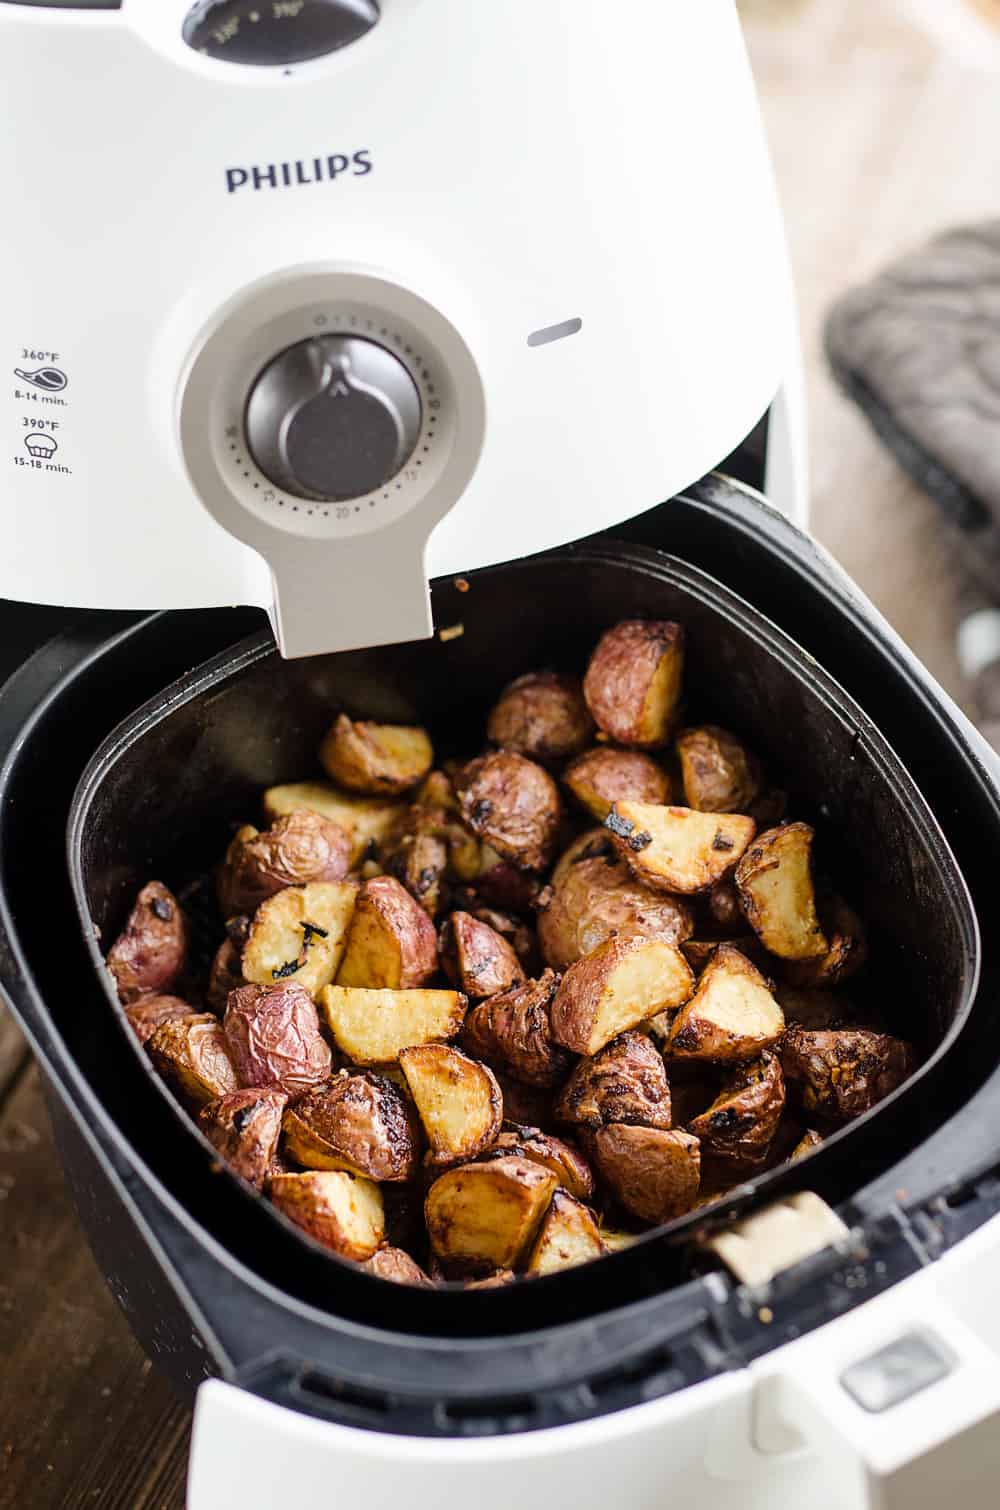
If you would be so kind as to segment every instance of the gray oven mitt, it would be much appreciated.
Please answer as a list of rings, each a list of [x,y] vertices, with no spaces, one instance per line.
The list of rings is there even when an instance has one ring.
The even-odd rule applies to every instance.
[[[859,406],[905,470],[939,506],[951,524],[971,577],[958,650],[964,670],[972,681],[988,737],[1000,730],[1000,220],[939,235],[923,248],[896,261],[871,282],[847,294],[833,308],[825,329],[827,355],[838,383]]]

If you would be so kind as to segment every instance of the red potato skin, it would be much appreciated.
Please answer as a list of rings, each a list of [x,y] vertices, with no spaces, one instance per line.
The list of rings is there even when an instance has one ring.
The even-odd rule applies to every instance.
[[[443,923],[439,937],[439,950],[442,966],[448,978],[455,987],[474,1000],[499,994],[524,981],[524,972],[512,946],[488,925],[466,912],[456,911]]]
[[[562,806],[557,786],[550,775],[538,764],[513,751],[499,750],[473,760],[456,773],[454,782],[463,821],[470,830],[518,868],[533,871],[542,871],[552,859],[562,819]]]
[[[470,1010],[465,1020],[461,1036],[462,1046],[472,1057],[482,1059],[530,1085],[546,1087],[554,1085],[565,1077],[571,1062],[569,1054],[556,1043],[552,1036],[550,1010],[559,979],[553,971],[547,970],[537,980],[526,982],[508,992],[490,998]]]
[[[293,1101],[329,1079],[332,1067],[331,1050],[322,1035],[315,1005],[305,988],[293,983],[279,983],[274,986],[246,985],[231,993],[224,1018],[224,1029],[240,1081],[247,1087],[278,1086]]]
[[[433,923],[423,908],[393,876],[379,876],[365,882],[359,891],[354,918],[360,918],[366,909],[375,910],[391,928],[401,945],[401,974],[398,989],[409,989],[422,987],[436,974],[438,966],[437,936]],[[347,948],[351,950],[349,933]]]
[[[785,1106],[784,1080],[778,1054],[765,1052],[756,1063],[740,1066],[726,1082],[719,1096],[728,1098],[729,1104],[712,1105],[689,1123],[688,1130],[701,1141],[702,1155],[724,1161],[735,1168],[753,1169],[766,1161]]]
[[[426,1273],[405,1250],[387,1244],[360,1266],[368,1273],[380,1279],[395,1283],[426,1287],[431,1286],[431,1281]]]
[[[760,764],[733,735],[713,724],[683,731],[677,738],[677,749],[681,765],[686,805],[693,809],[709,812],[747,813],[760,791]]]
[[[189,929],[184,914],[172,892],[159,881],[151,881],[141,889],[123,930],[107,955],[107,965],[115,980],[120,1001],[126,1006],[147,995],[168,994],[179,978],[186,964],[189,941]]]
[[[697,1139],[683,1132],[613,1124],[601,1128],[592,1135],[594,1154],[601,1173],[625,1208],[644,1222],[655,1224],[667,1222],[691,1209],[696,1201],[700,1180],[700,1149]]]
[[[785,1033],[781,1046],[781,1064],[787,1082],[795,1088],[805,1109],[834,1122],[848,1122],[862,1115],[892,1092],[912,1074],[916,1066],[916,1059],[911,1045],[903,1040],[864,1029],[812,1031],[792,1027]]]
[[[505,689],[491,711],[487,725],[487,737],[491,743],[546,764],[557,764],[583,750],[593,736],[594,725],[584,699],[580,679],[575,676],[551,672],[533,672],[519,677]]]
[[[590,789],[609,809],[619,800],[626,799],[664,805],[672,800],[670,776],[651,757],[639,751],[613,748],[607,745],[600,745],[583,753],[562,772],[562,780],[576,797],[577,784]]]
[[[245,984],[241,969],[242,949],[231,937],[223,941],[212,960],[206,992],[206,1006],[221,1018],[224,1014],[230,993]]]
[[[637,882],[626,865],[615,857],[609,841],[604,841],[606,854],[582,857],[569,866],[547,905],[538,915],[538,937],[547,965],[564,971],[613,935],[651,938],[678,945],[695,931],[691,907],[680,897],[654,892]]]
[[[626,1032],[614,1039],[591,1058],[581,1060],[570,1076],[557,1101],[555,1111],[559,1122],[593,1129],[611,1123],[644,1125],[665,1130],[671,1127],[671,1095],[662,1056],[643,1033]]]
[[[593,718],[603,732],[619,743],[648,749],[662,747],[669,742],[669,728],[653,739],[639,738],[638,729],[648,688],[663,655],[683,646],[683,631],[681,625],[668,621],[631,620],[618,623],[602,636],[591,657],[584,680],[584,695]]]
[[[478,920],[487,924],[497,933],[508,941],[516,954],[526,976],[530,977],[539,974],[543,967],[536,934],[530,926],[512,914],[496,908],[482,906],[474,908],[473,914]]]
[[[401,1183],[411,1179],[418,1169],[421,1136],[417,1119],[410,1102],[393,1082],[373,1072],[365,1071],[350,1073],[343,1071],[330,1083],[300,1099],[288,1116],[298,1119],[311,1133],[354,1164],[366,1177],[377,1182]]]
[[[311,810],[302,809],[281,817],[267,830],[248,840],[236,839],[230,847],[219,882],[219,899],[223,914],[253,913],[262,901],[286,887],[343,880],[350,868],[351,838],[341,826]]]
[[[178,997],[169,995],[158,995],[143,998],[125,1010],[125,1016],[141,1044],[145,1045],[163,1023],[196,1015],[198,1010]]]
[[[199,1114],[199,1127],[232,1171],[260,1191],[271,1171],[277,1154],[283,1112],[287,1104],[287,1095],[275,1088],[238,1090],[209,1103]]]

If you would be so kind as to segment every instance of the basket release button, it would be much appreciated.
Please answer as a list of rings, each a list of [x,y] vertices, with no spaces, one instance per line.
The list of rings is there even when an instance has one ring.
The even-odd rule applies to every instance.
[[[840,1377],[842,1387],[862,1409],[873,1414],[881,1413],[901,1403],[948,1376],[953,1370],[954,1360],[942,1343],[928,1333],[916,1331],[904,1334],[869,1356],[850,1366]]]

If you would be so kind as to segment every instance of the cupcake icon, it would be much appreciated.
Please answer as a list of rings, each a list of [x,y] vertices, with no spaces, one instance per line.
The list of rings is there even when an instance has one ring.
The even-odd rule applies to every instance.
[[[50,459],[58,448],[58,443],[52,436],[47,434],[34,433],[24,438],[24,443],[29,453],[33,457],[44,460]]]

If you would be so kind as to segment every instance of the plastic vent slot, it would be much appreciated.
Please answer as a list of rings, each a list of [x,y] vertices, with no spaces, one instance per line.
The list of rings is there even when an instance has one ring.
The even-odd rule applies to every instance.
[[[389,1397],[380,1391],[338,1381],[330,1378],[316,1370],[307,1370],[298,1377],[295,1384],[295,1391],[341,1409],[366,1414],[387,1415],[393,1407]]]

